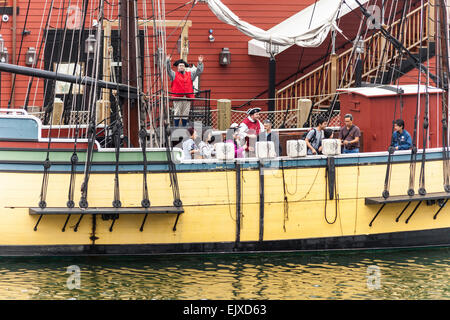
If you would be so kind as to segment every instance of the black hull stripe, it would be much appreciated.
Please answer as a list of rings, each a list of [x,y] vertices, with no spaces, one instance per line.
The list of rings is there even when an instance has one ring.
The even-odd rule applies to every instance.
[[[268,252],[296,251],[300,252],[323,251],[359,250],[382,249],[397,249],[427,247],[450,246],[450,227],[426,230],[365,235],[319,238],[284,240],[241,242],[193,243],[173,244],[141,244],[107,245],[58,245],[0,246],[0,256],[68,256],[91,255],[153,255],[186,254],[227,253],[245,253]]]

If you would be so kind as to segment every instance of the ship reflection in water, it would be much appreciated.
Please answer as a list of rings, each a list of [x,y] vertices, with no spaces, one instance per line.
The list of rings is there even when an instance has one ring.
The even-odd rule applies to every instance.
[[[333,253],[291,253],[216,255],[140,257],[90,257],[0,258],[0,299],[75,299],[79,300],[142,299],[270,299],[450,299],[450,293],[450,248]]]

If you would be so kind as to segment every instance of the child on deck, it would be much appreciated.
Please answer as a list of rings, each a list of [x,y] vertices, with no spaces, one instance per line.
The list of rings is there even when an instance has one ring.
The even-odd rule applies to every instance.
[[[246,146],[246,144],[245,144],[241,146],[238,129],[239,129],[239,125],[237,123],[233,123],[230,127],[230,131],[231,129],[233,133],[232,135],[232,139],[228,139],[224,142],[229,143],[233,143],[235,147],[235,158],[242,158],[244,157],[244,153]]]

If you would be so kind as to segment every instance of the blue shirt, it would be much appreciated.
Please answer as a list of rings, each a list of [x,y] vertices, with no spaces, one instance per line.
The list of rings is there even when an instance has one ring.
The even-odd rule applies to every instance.
[[[393,133],[392,137],[391,146],[396,147],[398,147],[398,150],[408,150],[412,148],[412,139],[410,135],[404,128],[401,134],[399,132],[395,131]]]

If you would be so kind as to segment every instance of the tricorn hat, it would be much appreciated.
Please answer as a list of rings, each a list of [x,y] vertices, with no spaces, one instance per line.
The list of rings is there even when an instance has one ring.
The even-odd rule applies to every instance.
[[[177,66],[181,63],[182,63],[187,67],[188,67],[188,63],[182,59],[178,59],[180,60],[175,61],[173,65],[176,66]]]
[[[250,115],[254,114],[261,111],[261,108],[257,107],[253,108],[251,108],[247,110],[247,114]]]

